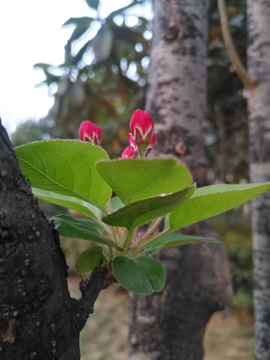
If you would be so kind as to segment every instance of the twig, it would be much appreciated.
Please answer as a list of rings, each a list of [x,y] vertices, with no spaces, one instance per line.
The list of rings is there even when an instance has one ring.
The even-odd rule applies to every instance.
[[[221,25],[224,42],[229,56],[237,74],[243,83],[245,87],[249,89],[253,88],[255,84],[256,79],[250,77],[245,69],[242,64],[240,59],[237,54],[236,50],[233,44],[229,30],[226,11],[224,0],[218,0],[218,5],[220,16]]]
[[[76,317],[76,321],[78,325],[79,331],[83,328],[88,317],[92,312],[93,314],[94,304],[99,294],[102,290],[107,288],[115,280],[110,275],[106,267],[98,267],[93,270],[89,280],[82,280],[80,283],[81,298],[75,301]]]

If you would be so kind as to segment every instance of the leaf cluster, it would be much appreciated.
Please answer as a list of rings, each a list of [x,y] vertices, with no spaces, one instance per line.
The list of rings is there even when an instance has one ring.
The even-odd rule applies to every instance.
[[[174,158],[147,159],[132,159],[110,160],[107,154],[101,147],[75,140],[52,140],[27,144],[16,148],[16,152],[22,171],[31,182],[33,192],[36,196],[58,205],[65,206],[82,214],[89,219],[77,218],[67,215],[60,215],[50,218],[60,235],[91,241],[91,246],[79,256],[75,266],[78,273],[91,272],[95,267],[103,265],[107,267],[112,278],[128,290],[140,295],[145,295],[161,290],[165,282],[165,270],[160,262],[152,257],[159,249],[202,241],[219,242],[215,239],[189,236],[174,232],[188,225],[226,211],[245,202],[269,189],[270,183],[231,185],[215,185],[197,189],[187,168]],[[148,228],[140,238],[136,232],[137,227],[150,222]],[[165,228],[160,233],[157,227],[165,217]],[[112,191],[117,195],[111,198]]]

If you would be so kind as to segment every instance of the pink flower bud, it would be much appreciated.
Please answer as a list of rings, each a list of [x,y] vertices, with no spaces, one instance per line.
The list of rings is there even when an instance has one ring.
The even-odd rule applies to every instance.
[[[146,157],[148,153],[154,148],[156,141],[156,137],[154,133],[153,133],[150,144],[149,145],[146,150],[145,155]]]
[[[125,148],[120,157],[122,159],[131,159],[135,157],[136,153],[134,150],[135,149],[131,146],[129,146]]]
[[[133,113],[130,123],[130,126],[131,134],[136,144],[139,145],[142,143],[150,143],[154,129],[154,126],[153,121],[149,113],[146,112],[139,109]]]
[[[135,153],[138,153],[139,149],[131,134],[129,134],[128,136],[128,140],[131,148],[132,147],[133,148]]]
[[[81,141],[89,142],[95,145],[100,145],[101,130],[98,126],[87,120],[86,120],[82,122],[79,129],[79,137]]]

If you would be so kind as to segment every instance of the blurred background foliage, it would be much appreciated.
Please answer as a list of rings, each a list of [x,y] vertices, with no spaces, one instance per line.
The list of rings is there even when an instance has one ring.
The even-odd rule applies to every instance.
[[[85,0],[89,6],[89,12],[85,17],[68,19],[62,27],[72,26],[74,30],[65,47],[65,62],[57,66],[41,63],[33,66],[43,70],[46,79],[38,86],[47,85],[54,97],[54,103],[47,116],[38,121],[30,120],[18,126],[12,137],[15,146],[31,141],[55,138],[77,138],[78,129],[81,122],[87,118],[102,128],[102,145],[112,158],[119,157],[123,149],[128,145],[127,138],[129,121],[134,110],[138,108],[144,108],[148,69],[150,61],[150,45],[152,34],[152,13],[150,0],[132,0],[130,4],[111,13],[105,18],[100,18],[100,8],[103,4],[98,0]],[[223,42],[216,0],[210,0],[209,17],[208,57],[207,61],[208,77],[207,110],[204,122],[204,130],[205,152],[211,167],[209,174],[209,183],[236,183],[249,181],[248,172],[248,138],[247,107],[242,84],[236,74],[228,56]],[[250,228],[250,212],[248,204],[211,220],[216,229],[221,235],[229,256],[234,290],[234,306],[252,306],[252,252]],[[238,53],[244,64],[246,63],[246,0],[227,0],[227,8],[231,34]],[[87,242],[68,239],[62,242],[72,271],[74,271],[74,264],[81,251],[88,247]],[[40,205],[47,216],[64,211],[55,208],[52,204]],[[94,35],[90,40],[84,41],[89,32]]]

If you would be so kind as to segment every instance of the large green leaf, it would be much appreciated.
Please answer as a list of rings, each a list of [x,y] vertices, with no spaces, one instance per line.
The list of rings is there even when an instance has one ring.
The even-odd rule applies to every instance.
[[[172,231],[213,216],[222,213],[239,205],[270,189],[270,182],[266,183],[258,184],[225,185],[217,185],[201,188],[196,190],[193,197],[187,201],[179,208],[175,210],[170,214],[169,219],[170,230]]]
[[[103,211],[111,195],[111,189],[105,181],[100,176],[95,167],[97,161],[103,159],[108,159],[107,153],[100,147],[80,141],[72,140],[51,140],[47,141],[35,142],[20,146],[15,149],[22,172],[29,178],[33,187],[39,189],[54,192],[64,196],[75,197],[79,199],[93,204]]]
[[[139,295],[148,295],[155,291],[161,291],[165,283],[166,278],[165,271],[163,266],[158,260],[151,257],[146,256],[142,256],[135,259],[130,259],[124,256],[117,256],[113,261],[113,272],[116,278],[121,285],[129,291]]]
[[[55,229],[59,232],[59,234],[66,237],[77,238],[91,241],[114,247],[119,251],[123,251],[124,249],[120,247],[111,240],[107,238],[101,236],[94,226],[92,220],[84,219],[78,219],[68,215],[58,215],[50,218],[50,222],[54,222]]]
[[[140,201],[127,206],[107,216],[102,218],[102,221],[107,224],[113,226],[124,227],[128,229],[133,229],[147,222],[167,214],[174,210],[190,198],[196,189],[196,184],[186,189],[168,196],[157,197]]]
[[[62,195],[52,192],[44,190],[33,188],[32,187],[33,194],[37,197],[46,201],[74,210],[92,218],[96,219],[100,219],[101,217],[101,211],[96,207],[88,202],[82,200],[74,197],[70,197]]]
[[[207,238],[195,236],[191,236],[177,233],[171,233],[166,235],[165,235],[150,245],[146,247],[146,249],[151,255],[155,254],[158,250],[165,248],[189,244],[197,242],[215,242],[219,243],[219,240],[212,238]]]
[[[77,273],[79,274],[83,274],[87,272],[92,272],[95,267],[101,266],[104,260],[101,247],[93,246],[95,247],[91,247],[80,254],[80,255],[76,262],[75,267]]]
[[[176,159],[169,158],[162,158],[160,159],[152,159],[148,160],[144,159],[127,159],[108,161],[101,161],[96,164],[97,169],[106,182],[108,183],[126,206],[137,201],[147,199],[165,193],[174,193],[183,190],[191,184],[192,178],[188,169],[177,161]]]

